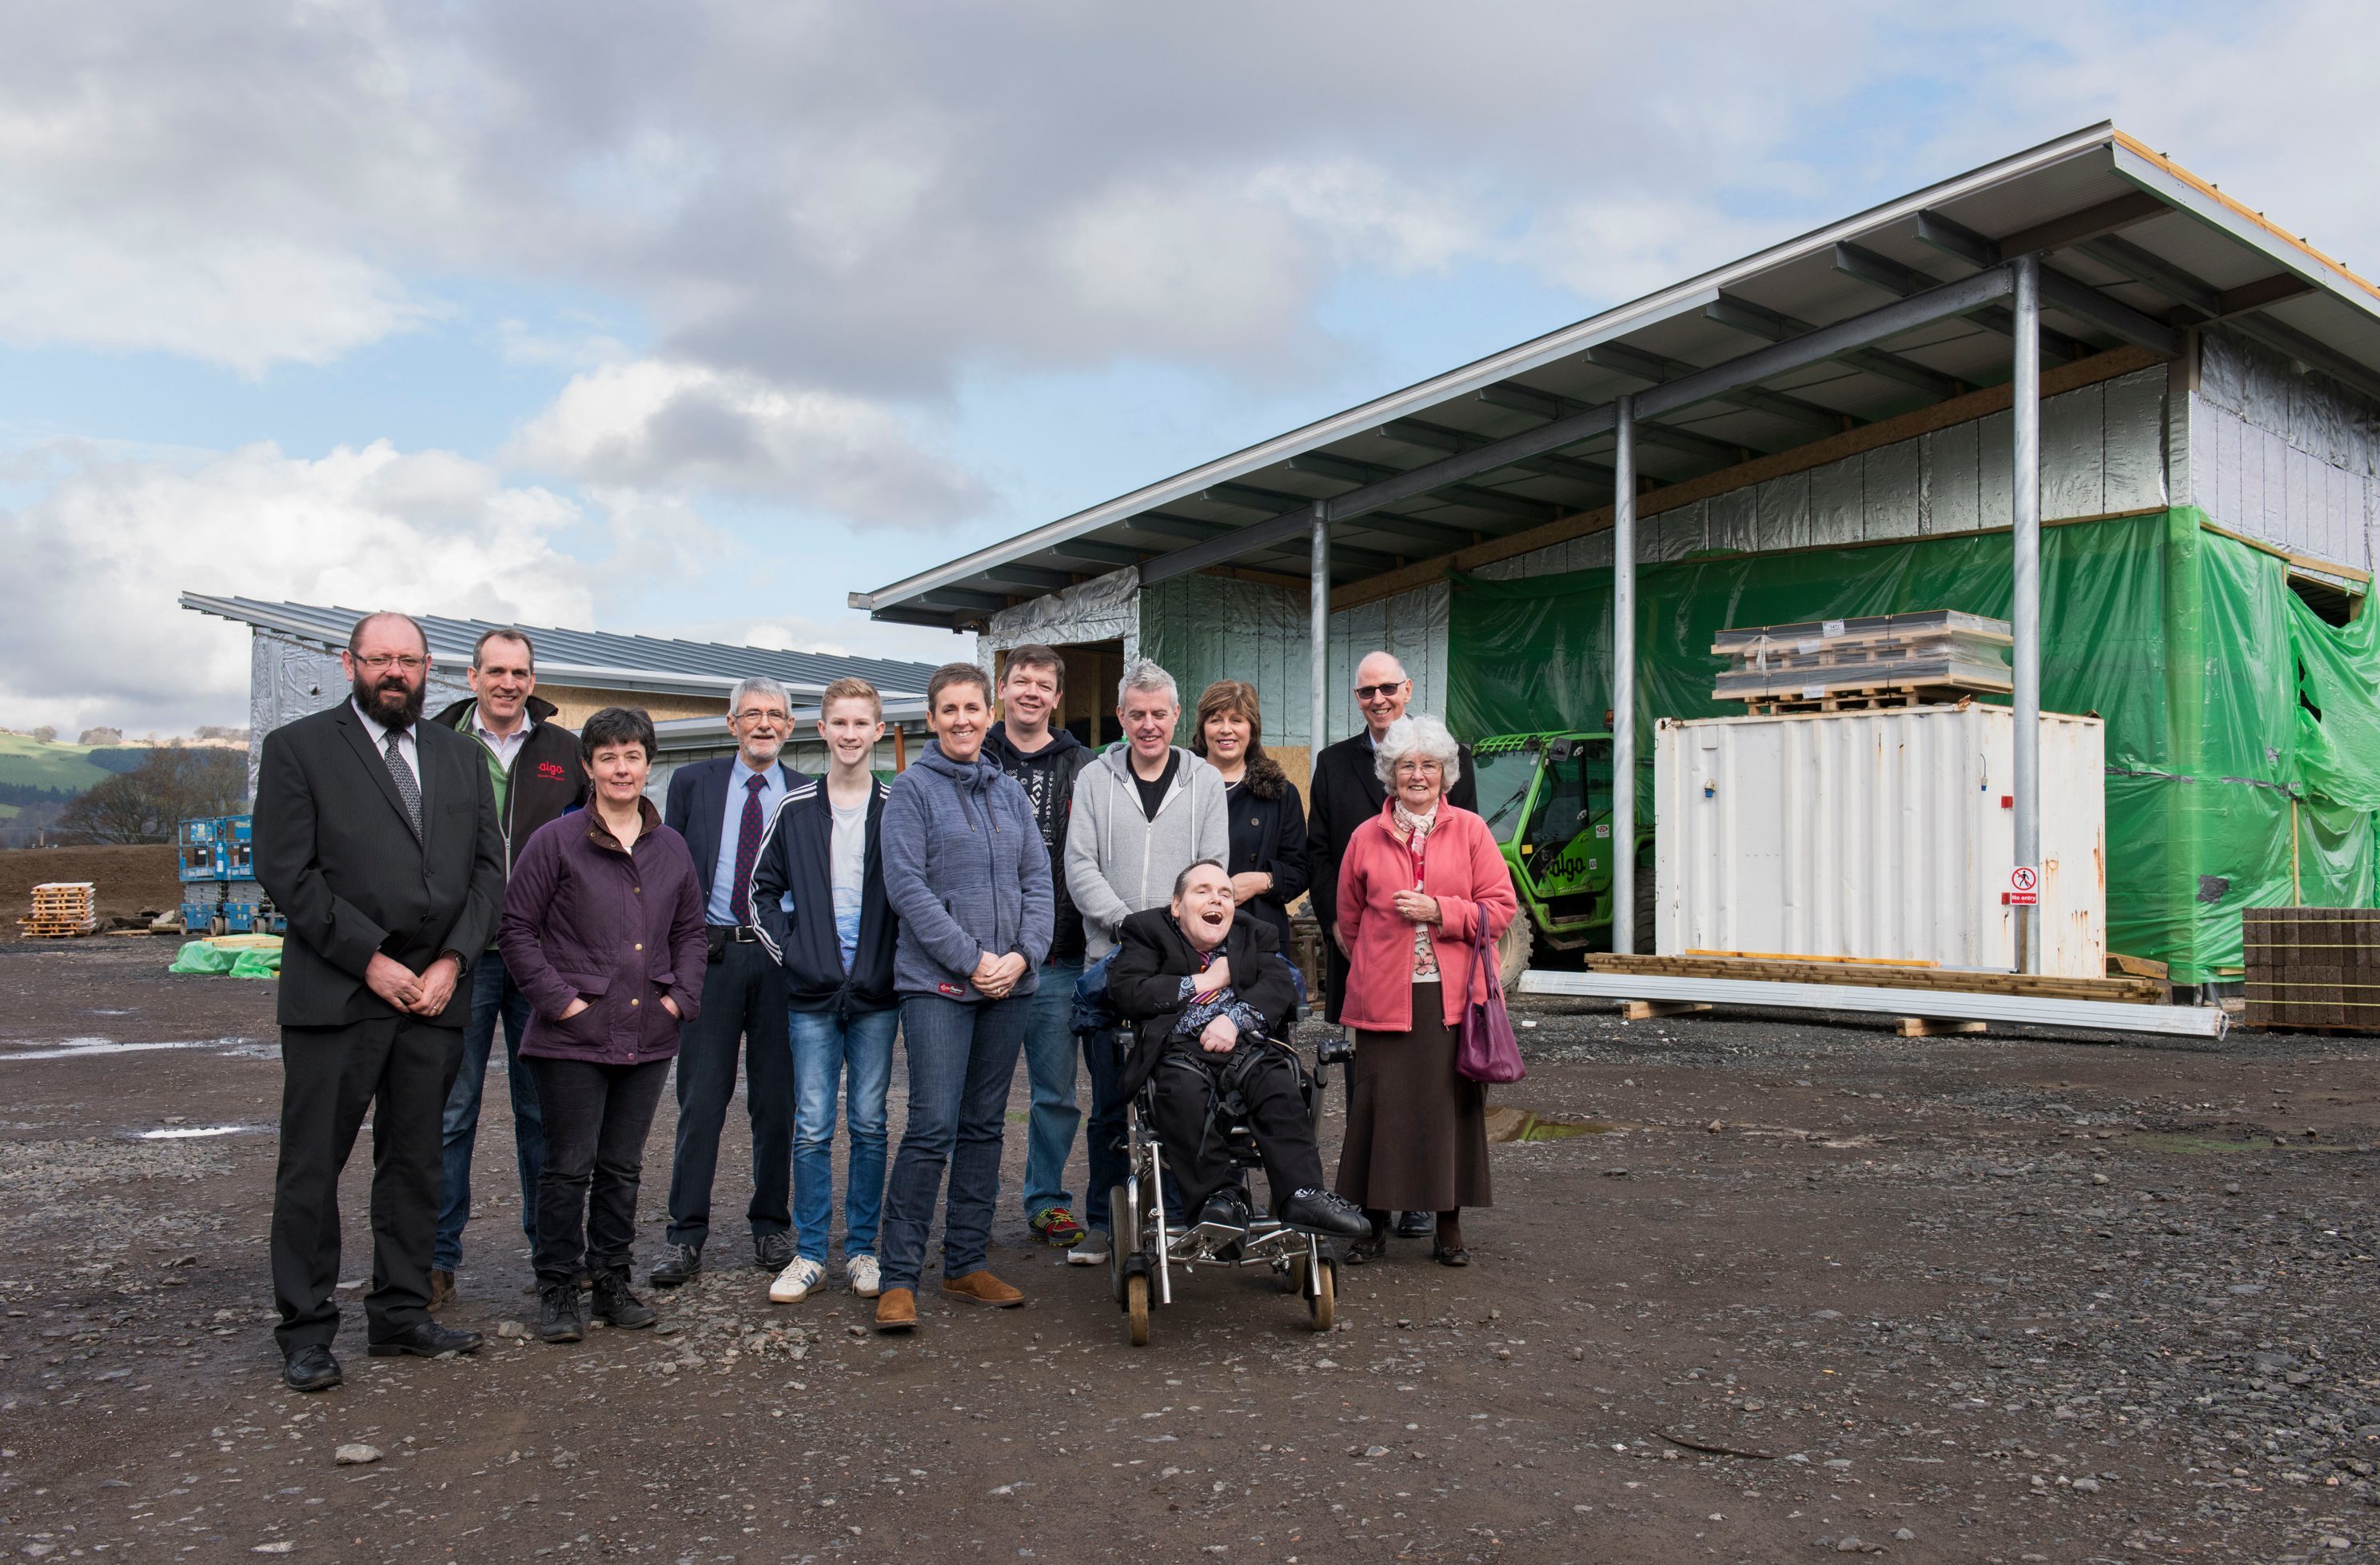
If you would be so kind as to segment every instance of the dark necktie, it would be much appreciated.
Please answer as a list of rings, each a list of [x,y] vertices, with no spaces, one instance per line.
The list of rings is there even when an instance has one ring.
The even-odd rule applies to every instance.
[[[421,830],[421,799],[416,776],[401,752],[399,731],[393,729],[387,732],[384,749],[386,764],[404,803],[412,826],[418,838]]]
[[[753,775],[746,783],[747,791],[735,864],[735,878],[731,890],[731,916],[739,926],[751,923],[748,889],[764,828],[760,796],[767,780],[765,775]]]

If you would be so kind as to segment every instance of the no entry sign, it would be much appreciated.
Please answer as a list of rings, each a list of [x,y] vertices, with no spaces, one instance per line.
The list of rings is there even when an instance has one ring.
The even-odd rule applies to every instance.
[[[2018,865],[2011,869],[2007,901],[2011,906],[2035,906],[2038,902],[2039,872],[2035,866]]]

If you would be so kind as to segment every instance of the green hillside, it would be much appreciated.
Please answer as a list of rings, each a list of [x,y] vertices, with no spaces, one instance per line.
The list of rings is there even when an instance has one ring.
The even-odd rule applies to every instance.
[[[15,784],[79,792],[105,779],[112,772],[91,760],[91,747],[67,743],[42,743],[28,736],[0,732],[0,784]]]

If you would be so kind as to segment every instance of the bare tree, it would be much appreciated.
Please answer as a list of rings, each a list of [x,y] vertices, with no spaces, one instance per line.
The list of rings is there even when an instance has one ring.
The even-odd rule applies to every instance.
[[[57,820],[60,833],[82,841],[100,843],[171,842],[181,821],[236,813],[244,801],[247,781],[245,755],[231,750],[164,747],[148,753],[136,770],[109,777],[69,801]]]

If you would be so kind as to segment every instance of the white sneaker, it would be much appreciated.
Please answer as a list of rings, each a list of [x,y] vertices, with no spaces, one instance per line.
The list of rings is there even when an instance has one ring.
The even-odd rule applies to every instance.
[[[1064,1258],[1067,1264],[1077,1265],[1105,1265],[1111,1261],[1111,1238],[1108,1230],[1096,1227],[1088,1227],[1083,1240],[1066,1252]]]
[[[771,1302],[787,1303],[797,1302],[804,1299],[825,1276],[825,1268],[821,1263],[797,1255],[777,1277],[770,1288],[769,1296]]]
[[[851,1291],[859,1298],[877,1298],[880,1291],[880,1269],[878,1258],[870,1253],[846,1257],[845,1273]]]

